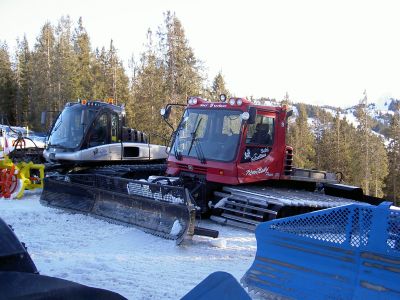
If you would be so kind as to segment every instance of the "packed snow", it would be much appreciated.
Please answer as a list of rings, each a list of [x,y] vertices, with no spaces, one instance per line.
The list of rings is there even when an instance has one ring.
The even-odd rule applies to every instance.
[[[253,262],[256,250],[256,242],[254,233],[248,231],[220,225],[207,221],[199,221],[201,226],[220,231],[219,239],[196,236],[189,242],[182,246],[177,246],[175,242],[147,234],[135,228],[112,224],[83,214],[74,214],[57,209],[43,206],[39,202],[41,190],[27,191],[21,200],[10,200],[0,199],[0,217],[7,223],[11,225],[19,239],[27,245],[28,251],[41,274],[69,280],[90,286],[107,289],[116,292],[129,299],[179,299],[215,270],[229,272],[239,281]]]

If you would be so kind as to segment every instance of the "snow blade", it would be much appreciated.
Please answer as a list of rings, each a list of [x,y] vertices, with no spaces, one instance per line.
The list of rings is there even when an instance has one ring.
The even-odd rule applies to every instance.
[[[127,225],[132,225],[152,234],[174,240],[179,244],[186,238],[191,238],[194,232],[195,208],[191,201],[189,193],[186,188],[150,183],[143,181],[133,180],[96,174],[73,174],[69,175],[56,175],[45,178],[43,192],[41,198],[41,204],[86,213],[115,222]]]
[[[400,208],[391,207],[387,201],[376,207],[366,204],[354,204],[266,222],[258,225],[256,230],[257,252],[253,264],[242,279],[243,284],[250,291],[268,299],[400,299]]]

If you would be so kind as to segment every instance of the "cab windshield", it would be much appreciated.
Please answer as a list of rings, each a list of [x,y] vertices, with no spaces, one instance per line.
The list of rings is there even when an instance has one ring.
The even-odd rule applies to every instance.
[[[78,105],[68,107],[60,114],[55,123],[49,136],[48,143],[49,146],[58,148],[73,149],[79,146],[81,142],[85,132],[92,121],[95,115],[96,111],[92,109]],[[82,123],[82,112],[85,108],[88,112],[83,125]]]
[[[194,157],[203,162],[207,160],[214,160],[227,162],[233,160],[236,155],[239,142],[242,124],[241,115],[242,111],[224,110],[188,109],[186,110],[176,133],[175,139],[172,148],[173,152],[178,159],[182,156]]]

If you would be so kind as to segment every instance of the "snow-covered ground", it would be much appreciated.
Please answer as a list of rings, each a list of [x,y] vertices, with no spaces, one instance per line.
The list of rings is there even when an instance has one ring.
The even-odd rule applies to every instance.
[[[108,289],[121,294],[129,299],[179,299],[211,273],[217,271],[225,271],[230,273],[239,281],[253,261],[256,250],[255,233],[230,227],[221,226],[208,221],[201,221],[199,225],[220,231],[220,237],[216,239],[195,236],[191,242],[183,246],[176,246],[175,242],[147,234],[137,229],[109,223],[86,215],[70,213],[60,210],[43,206],[39,203],[40,191],[27,191],[21,200],[8,200],[0,199],[0,217],[13,227],[18,238],[25,243],[32,258],[41,274],[70,280],[90,286]]]

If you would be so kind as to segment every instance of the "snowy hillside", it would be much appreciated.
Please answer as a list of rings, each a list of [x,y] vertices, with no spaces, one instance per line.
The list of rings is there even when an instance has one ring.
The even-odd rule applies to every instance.
[[[381,99],[376,102],[372,102],[368,104],[368,113],[370,117],[369,124],[372,132],[383,139],[386,145],[389,143],[388,133],[391,119],[396,108],[400,106],[400,100],[389,98]],[[357,128],[359,125],[356,114],[357,106],[355,106],[344,108],[329,106],[316,106],[305,104],[308,115],[308,124],[312,127],[316,123],[315,118],[315,112],[318,107],[333,116],[335,116],[338,110],[341,119],[345,119],[348,123]],[[298,109],[300,103],[296,103],[292,106],[294,118],[289,119],[289,123],[293,123],[299,114]]]
[[[18,238],[25,243],[32,258],[41,274],[53,276],[95,287],[104,288],[121,294],[129,299],[179,299],[211,273],[219,270],[229,272],[239,280],[250,266],[254,258],[256,249],[256,242],[253,232],[222,226],[209,222],[200,225],[220,231],[220,238],[216,239],[195,236],[193,241],[183,246],[176,246],[174,241],[169,241],[144,233],[138,229],[111,224],[85,215],[68,213],[57,209],[45,207],[39,203],[40,192],[35,191],[25,195],[22,200],[8,200],[0,199],[0,217],[13,227]]]

